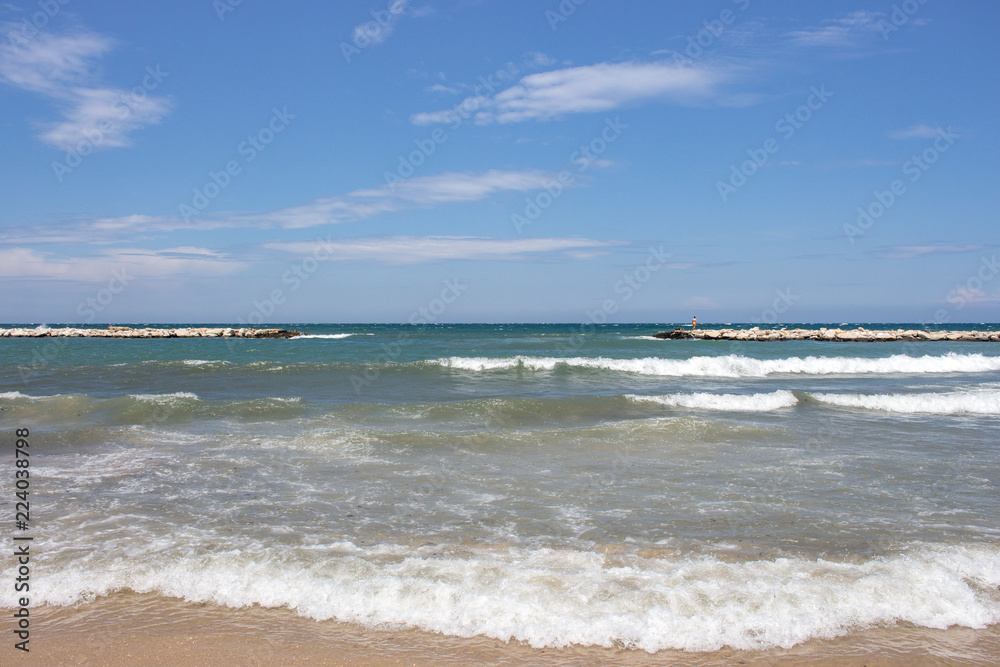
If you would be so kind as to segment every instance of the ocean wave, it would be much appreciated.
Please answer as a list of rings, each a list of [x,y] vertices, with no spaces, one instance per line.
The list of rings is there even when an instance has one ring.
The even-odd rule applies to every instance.
[[[569,358],[520,356],[499,358],[493,357],[452,357],[435,359],[433,363],[449,369],[474,372],[519,369],[534,371],[551,371],[558,368],[607,370],[645,375],[682,377],[693,376],[738,378],[747,377],[762,377],[777,374],[831,375],[957,373],[974,373],[1000,370],[1000,357],[971,354],[948,353],[940,356],[927,355],[919,357],[900,355],[878,358],[831,357],[794,357],[775,359],[760,359],[738,355],[716,356],[701,356],[684,359],[669,359],[654,357],[627,359],[577,357]]]
[[[304,334],[292,337],[288,340],[315,339],[342,339],[358,335],[354,333],[339,333],[335,334]],[[363,335],[374,335],[372,334],[360,334]]]
[[[0,399],[12,400],[17,399],[33,399],[38,397],[36,397],[24,394],[18,391],[10,391],[6,392],[0,392]]]
[[[897,413],[918,414],[969,414],[1000,415],[1000,390],[979,390],[932,393],[886,394],[814,393],[808,395],[820,402],[842,407],[859,408]]]
[[[680,407],[724,411],[755,412],[771,411],[794,406],[799,402],[792,392],[787,390],[779,390],[774,392],[744,395],[734,394],[695,393],[662,395],[627,395],[629,399],[638,402],[650,402],[672,407]]]
[[[59,394],[47,396],[24,395],[19,392],[0,393],[0,399],[9,404],[15,416],[23,418],[45,418],[48,422],[63,421],[78,424],[121,425],[163,423],[182,423],[200,419],[237,419],[254,421],[293,418],[305,413],[305,401],[300,397],[270,397],[232,401],[205,401],[193,392],[180,392],[156,394],[133,394],[111,398],[97,398],[82,394]]]
[[[981,628],[1000,622],[1000,551],[992,545],[964,546],[924,545],[899,554],[854,563],[800,558],[730,562],[708,557],[628,557],[562,549],[510,549],[368,546],[339,541],[325,547],[238,549],[189,557],[161,547],[129,560],[97,555],[38,570],[37,604],[68,606],[124,590],[241,608],[254,605],[290,609],[313,619],[356,623],[367,627],[404,626],[461,637],[481,635],[505,641],[514,638],[536,647],[597,646],[660,650],[714,651],[726,646],[746,650],[787,647],[816,638],[829,638],[872,627],[906,623],[928,628],[966,627]],[[15,606],[13,590],[0,590],[0,605]],[[2,575],[9,580],[16,574],[12,565]]]
[[[198,396],[191,392],[176,392],[168,394],[130,394],[129,397],[140,401],[150,401],[158,403],[168,402],[174,399],[187,399],[200,400]]]

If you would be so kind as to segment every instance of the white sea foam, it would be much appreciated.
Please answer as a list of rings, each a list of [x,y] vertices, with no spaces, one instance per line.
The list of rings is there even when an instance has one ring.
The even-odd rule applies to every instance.
[[[163,394],[132,394],[128,396],[134,399],[154,402],[159,403],[171,402],[174,399],[182,398],[200,400],[196,394],[191,392],[173,392],[175,393]]]
[[[788,647],[813,638],[828,638],[869,627],[904,622],[935,629],[956,625],[979,628],[1000,622],[1000,551],[994,546],[924,546],[905,554],[852,563],[792,558],[729,563],[712,558],[618,558],[593,552],[546,549],[475,550],[464,556],[438,555],[408,547],[381,549],[340,542],[324,548],[234,550],[190,557],[179,556],[164,540],[151,537],[148,556],[127,561],[93,554],[38,571],[36,604],[69,605],[126,589],[230,606],[288,607],[308,617],[358,623],[367,626],[401,625],[462,637],[482,635],[503,640],[513,637],[537,647],[570,645],[627,646],[652,651],[668,648],[710,652],[726,645],[741,649]],[[14,592],[0,589],[0,605],[14,607]],[[1,573],[9,581],[15,577],[13,565]]]
[[[793,357],[777,359],[759,359],[737,355],[711,357],[701,356],[684,359],[669,359],[654,357],[626,359],[576,357],[570,358],[518,356],[501,358],[481,357],[451,357],[438,359],[433,362],[448,368],[467,371],[485,371],[520,368],[535,371],[549,371],[558,367],[600,369],[648,375],[669,376],[762,377],[774,374],[793,374],[824,375],[960,373],[990,372],[1000,370],[1000,356],[986,356],[980,353],[970,354],[949,353],[941,356],[926,355],[919,357],[904,355],[876,358],[834,357]]]
[[[794,394],[786,389],[773,392],[743,395],[735,394],[694,393],[682,394],[658,395],[627,395],[632,400],[638,402],[652,402],[667,406],[703,409],[708,410],[749,412],[771,411],[794,406],[799,402]]]
[[[305,334],[292,337],[288,340],[313,339],[342,339],[354,336],[354,333],[339,333],[335,334]]]
[[[0,392],[0,399],[4,399],[11,400],[21,398],[26,399],[30,399],[37,398],[32,396],[24,394],[18,391],[10,391],[6,392]]]
[[[821,402],[844,407],[850,407],[898,413],[953,414],[973,414],[1000,415],[1000,391],[984,389],[977,390],[930,393],[893,394],[814,393],[809,396]]]
[[[191,360],[183,360],[182,363],[186,365],[193,366],[201,366],[211,364],[225,364],[232,363],[227,361],[221,360],[202,360],[195,359]]]

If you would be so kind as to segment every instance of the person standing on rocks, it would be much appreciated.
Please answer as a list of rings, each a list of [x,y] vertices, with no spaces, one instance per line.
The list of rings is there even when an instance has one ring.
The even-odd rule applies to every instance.
[[[691,324],[692,330],[695,330],[697,326],[697,321],[695,316],[693,316],[692,319],[692,326]]]

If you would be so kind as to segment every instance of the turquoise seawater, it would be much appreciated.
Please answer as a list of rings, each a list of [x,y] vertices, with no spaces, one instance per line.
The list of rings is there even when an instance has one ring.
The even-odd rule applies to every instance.
[[[32,521],[39,545],[33,590],[36,604],[71,605],[127,590],[232,606],[287,607],[315,619],[522,640],[541,647],[576,644],[698,650],[780,646],[898,624],[984,628],[1000,620],[1000,344],[947,342],[883,343],[663,341],[650,335],[676,325],[291,325],[309,336],[290,340],[168,339],[0,339],[0,426],[9,441],[18,427],[31,429]],[[14,606],[13,591],[3,590],[0,605]],[[997,331],[996,324],[954,327]]]

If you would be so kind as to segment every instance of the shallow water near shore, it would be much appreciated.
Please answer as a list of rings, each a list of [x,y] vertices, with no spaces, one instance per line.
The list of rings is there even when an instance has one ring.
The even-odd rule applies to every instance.
[[[603,648],[637,656],[666,651],[719,657],[719,651],[773,651],[876,636],[905,643],[950,627],[977,647],[996,646],[1000,588],[1000,345],[952,342],[888,343],[665,341],[649,337],[669,325],[470,325],[428,326],[288,324],[313,336],[291,340],[206,340],[6,339],[0,342],[0,422],[6,432],[29,427],[36,559],[31,603],[68,618],[75,605],[106,605],[137,593],[164,604],[288,614],[341,627],[507,642],[526,650]],[[13,592],[4,590],[0,603],[14,607]]]
[[[727,649],[697,653],[667,650],[652,654],[628,649],[573,646],[556,649],[535,648],[518,641],[505,642],[484,637],[462,638],[410,629],[369,630],[358,625],[308,619],[287,610],[255,607],[239,609],[192,603],[151,595],[120,593],[75,607],[43,609],[39,614],[40,640],[25,663],[70,664],[229,665],[233,664],[358,665],[548,665],[564,667],[600,664],[625,667],[672,666],[719,667],[725,665],[812,665],[828,667],[892,665],[921,666],[966,665],[994,665],[1000,652],[1000,628],[979,631],[956,627],[945,630],[931,630],[905,625],[888,629],[876,628],[829,640],[811,640],[787,649],[777,648],[754,651]]]

